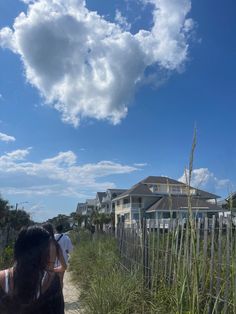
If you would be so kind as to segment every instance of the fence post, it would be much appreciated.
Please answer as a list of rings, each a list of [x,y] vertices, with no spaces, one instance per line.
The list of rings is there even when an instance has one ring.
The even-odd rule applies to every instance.
[[[203,292],[205,292],[206,280],[206,273],[208,265],[207,264],[207,253],[208,233],[208,217],[205,217],[204,220],[204,228],[203,251],[203,261],[202,278],[202,288]]]
[[[225,273],[225,285],[224,302],[224,306],[223,313],[228,313],[228,309],[230,285],[230,267],[231,269],[230,260],[230,235],[231,221],[229,216],[227,217],[226,234],[226,256]]]
[[[212,218],[211,239],[211,248],[210,265],[210,298],[209,309],[209,313],[211,313],[214,305],[212,297],[213,290],[214,284],[214,267],[215,261],[214,263],[215,255],[215,250],[214,246],[215,242],[215,216],[214,214]]]
[[[143,269],[144,283],[144,287],[147,288],[151,288],[150,274],[149,259],[149,254],[148,239],[147,228],[146,219],[145,215],[143,215],[142,222],[142,235],[143,259]]]
[[[216,291],[216,295],[217,299],[220,299],[221,293],[221,285],[222,281],[221,277],[222,271],[222,236],[223,220],[223,216],[220,216],[219,218],[218,231],[217,235],[218,237],[218,249],[217,268],[217,274]],[[216,307],[216,313],[218,313],[221,311],[219,302],[217,302]]]
[[[119,252],[121,256],[122,254],[123,245],[124,231],[124,219],[120,219],[122,220],[119,223],[119,230],[120,228],[119,233]]]

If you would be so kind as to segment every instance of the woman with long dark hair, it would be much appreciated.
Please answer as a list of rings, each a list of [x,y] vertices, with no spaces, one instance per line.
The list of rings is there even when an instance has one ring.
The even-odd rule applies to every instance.
[[[0,271],[0,314],[64,314],[64,304],[62,292],[58,275],[50,270],[48,266],[50,255],[50,235],[44,228],[37,226],[32,226],[21,230],[15,243],[14,250],[14,264],[12,268]]]

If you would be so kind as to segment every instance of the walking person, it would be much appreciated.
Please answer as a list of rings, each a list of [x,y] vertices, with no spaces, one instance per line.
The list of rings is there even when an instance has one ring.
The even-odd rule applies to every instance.
[[[69,255],[73,250],[73,246],[71,241],[68,235],[62,232],[63,230],[63,226],[61,225],[57,225],[56,228],[57,233],[55,234],[55,238],[58,243],[60,246],[61,247],[65,262],[68,266]],[[63,287],[63,280],[65,271],[63,271],[58,273],[60,278],[62,287]],[[56,267],[60,267],[61,265],[60,261],[58,260],[57,259],[55,266]]]
[[[55,238],[54,233],[53,227],[51,223],[44,223],[42,226],[43,228],[49,232],[51,238],[50,239],[50,254],[49,265],[50,270],[58,273],[63,272],[67,269],[67,264],[65,261],[65,259],[61,248]],[[60,264],[59,265],[55,267],[56,260],[58,260]]]
[[[32,226],[21,230],[15,243],[14,250],[14,264],[11,268],[0,271],[0,314],[64,314],[64,302],[59,277],[56,273],[51,271],[48,267],[50,256],[50,235],[44,228],[37,226]]]

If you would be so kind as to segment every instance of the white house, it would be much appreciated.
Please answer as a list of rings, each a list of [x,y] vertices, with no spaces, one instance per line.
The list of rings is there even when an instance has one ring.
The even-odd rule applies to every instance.
[[[86,216],[91,215],[91,214],[96,208],[96,200],[94,199],[87,199],[85,203],[78,203],[77,208],[76,210],[77,214],[86,215]]]
[[[138,222],[142,212],[145,213],[146,217],[152,219],[156,219],[161,218],[165,219],[179,216],[184,217],[187,215],[189,206],[188,199],[188,192],[191,196],[191,207],[194,214],[199,217],[206,215],[209,217],[218,212],[222,212],[222,208],[217,205],[217,200],[219,196],[193,187],[189,187],[185,184],[176,180],[167,177],[157,176],[149,176],[133,186],[128,190],[116,197],[113,201],[115,208],[115,215],[116,223],[122,218],[127,225]]]
[[[107,189],[106,192],[97,192],[96,197],[96,210],[100,213],[110,213],[115,211],[115,204],[112,202],[114,198],[115,198],[126,191],[125,189]]]

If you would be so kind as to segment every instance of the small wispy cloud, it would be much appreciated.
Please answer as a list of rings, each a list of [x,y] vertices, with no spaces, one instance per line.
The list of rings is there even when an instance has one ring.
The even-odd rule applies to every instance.
[[[134,163],[134,166],[137,167],[145,167],[149,164],[147,163]]]
[[[15,137],[5,134],[0,132],[0,141],[7,142],[14,142],[16,140]]]
[[[130,22],[129,24],[126,17],[122,16],[121,12],[117,9],[115,15],[115,20],[124,30],[129,31],[131,27],[131,26]]]

